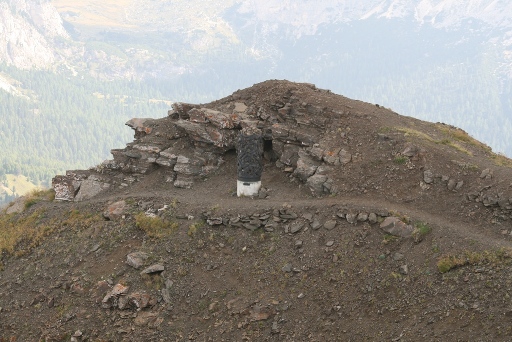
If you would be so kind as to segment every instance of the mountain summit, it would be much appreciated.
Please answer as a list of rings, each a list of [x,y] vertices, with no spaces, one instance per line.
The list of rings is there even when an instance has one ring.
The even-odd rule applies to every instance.
[[[124,148],[111,150],[114,158],[88,170],[70,171],[53,179],[54,191],[35,193],[12,204],[0,218],[2,262],[0,277],[1,340],[83,341],[236,340],[273,341],[366,340],[377,341],[426,339],[448,341],[483,339],[508,340],[511,334],[507,323],[512,312],[508,292],[511,276],[512,202],[510,160],[492,153],[489,148],[454,126],[430,123],[400,115],[380,105],[352,100],[309,84],[275,80],[259,83],[207,104],[176,103],[164,119],[136,118],[127,123],[135,132],[135,139]],[[262,187],[255,197],[236,197],[238,134],[249,128],[264,137]]]

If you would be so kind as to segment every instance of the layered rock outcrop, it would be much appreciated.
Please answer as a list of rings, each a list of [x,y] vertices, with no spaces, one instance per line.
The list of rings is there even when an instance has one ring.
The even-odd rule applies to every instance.
[[[111,151],[113,158],[86,172],[69,170],[65,176],[58,176],[53,179],[53,187],[56,192],[56,199],[77,201],[89,198],[113,186],[124,187],[135,181],[142,175],[148,175],[158,168],[167,174],[166,181],[177,187],[186,188],[192,187],[195,179],[204,177],[216,170],[223,162],[223,156],[226,152],[235,150],[239,133],[242,129],[249,127],[260,131],[265,142],[264,156],[267,160],[307,185],[315,195],[334,193],[338,191],[329,177],[330,168],[351,163],[352,155],[344,148],[331,146],[332,137],[328,137],[325,133],[328,124],[333,118],[343,114],[321,106],[300,101],[298,97],[293,96],[293,89],[280,101],[268,104],[259,103],[250,99],[243,99],[236,93],[227,98],[204,106],[185,103],[175,103],[165,119],[136,118],[125,123],[135,131],[135,140],[123,149],[115,149]],[[325,93],[326,91],[316,89],[313,85],[306,85],[312,91]]]

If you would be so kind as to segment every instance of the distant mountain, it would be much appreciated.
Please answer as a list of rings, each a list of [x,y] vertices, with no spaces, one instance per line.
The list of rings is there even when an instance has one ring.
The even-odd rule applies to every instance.
[[[51,67],[60,61],[62,63],[66,62],[60,59],[62,52],[59,42],[69,38],[68,34],[63,26],[63,22],[59,14],[50,2],[42,1],[18,0],[0,1],[0,60],[8,64],[11,64],[21,69],[38,68],[46,68]]]
[[[0,0],[0,101],[0,115],[7,123],[0,128],[1,144],[15,147],[13,155],[0,157],[0,174],[20,171],[34,180],[49,180],[49,175],[59,170],[95,164],[108,157],[108,150],[126,142],[130,133],[117,124],[132,117],[165,115],[169,102],[179,99],[196,103],[206,102],[267,79],[283,79],[313,83],[343,95],[379,104],[403,114],[434,122],[439,121],[462,128],[497,151],[512,156],[512,33],[512,2],[484,0],[461,1],[351,0],[251,1],[247,0],[211,1],[183,0],[168,2],[145,0],[134,1]],[[91,156],[91,149],[101,149],[94,160]],[[45,136],[35,130],[47,126]]]

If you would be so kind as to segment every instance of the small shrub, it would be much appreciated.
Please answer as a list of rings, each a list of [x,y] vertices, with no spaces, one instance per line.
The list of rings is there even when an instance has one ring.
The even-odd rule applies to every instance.
[[[187,235],[191,237],[194,237],[198,230],[200,228],[204,226],[204,222],[203,221],[199,221],[190,225],[188,230]]]
[[[413,236],[416,243],[418,243],[422,241],[426,235],[430,233],[432,229],[426,223],[422,222],[416,222],[414,226],[415,228],[413,232]]]
[[[407,224],[410,224],[410,218],[407,216],[406,215],[394,210],[390,210],[390,215],[398,218],[403,222]]]
[[[408,157],[399,155],[394,158],[394,162],[397,164],[405,164],[409,159]]]
[[[135,216],[136,226],[144,231],[149,237],[156,238],[162,238],[167,236],[171,234],[178,228],[178,223],[164,220],[158,216],[154,217],[147,216],[146,214],[141,212]]]
[[[448,255],[450,256],[445,256],[440,258],[437,263],[437,266],[440,273],[445,273],[449,271],[454,268],[459,267],[465,264],[465,260],[459,257]]]

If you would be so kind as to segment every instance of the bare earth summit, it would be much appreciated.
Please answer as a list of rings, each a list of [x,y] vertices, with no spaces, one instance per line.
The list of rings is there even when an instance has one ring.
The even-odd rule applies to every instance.
[[[439,123],[429,123],[397,114],[379,105],[355,101],[309,85],[280,81],[267,81],[205,105],[175,104],[166,118],[132,120],[128,123],[135,131],[135,141],[123,149],[113,150],[114,159],[89,170],[76,171],[54,178],[55,201],[44,196],[19,200],[4,211],[0,233],[6,241],[7,227],[19,227],[33,232],[16,239],[11,250],[3,246],[0,276],[0,341],[510,341],[512,337],[512,250],[512,174],[511,163],[459,129]],[[236,137],[242,127],[260,128],[265,140],[263,190],[256,198],[237,198],[236,193],[237,166]]]

